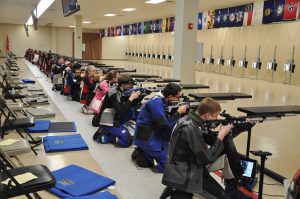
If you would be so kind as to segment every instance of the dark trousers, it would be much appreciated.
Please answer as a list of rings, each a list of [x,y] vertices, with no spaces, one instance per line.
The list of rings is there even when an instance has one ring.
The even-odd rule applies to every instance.
[[[210,175],[208,172],[209,171],[204,171],[203,176],[203,197],[207,198],[208,199],[225,199],[225,192],[224,190],[216,180],[212,177]],[[193,194],[176,190],[176,191],[173,192],[171,196],[171,199],[191,199],[193,198]]]

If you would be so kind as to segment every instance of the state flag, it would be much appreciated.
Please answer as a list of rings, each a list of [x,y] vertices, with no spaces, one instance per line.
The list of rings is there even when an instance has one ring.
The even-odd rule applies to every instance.
[[[208,16],[208,12],[203,12],[202,17],[202,29],[208,29],[208,23],[209,17]]]
[[[273,21],[274,22],[281,22],[283,19],[284,10],[285,4],[285,0],[276,0],[274,3]],[[271,0],[273,1],[275,0]]]
[[[264,3],[265,2],[261,1],[259,2],[255,2],[253,8],[252,23],[251,25],[260,25],[262,24]]]
[[[296,20],[297,10],[299,6],[299,0],[286,0],[284,9],[283,20],[295,20],[295,18]]]
[[[166,32],[170,32],[170,18],[166,18]]]
[[[167,18],[163,18],[162,27],[162,32],[168,32],[166,30],[167,22]]]
[[[208,29],[213,29],[214,25],[214,23],[215,11],[213,10],[209,10],[208,13],[208,19],[207,26],[208,24]]]
[[[221,28],[222,26],[222,9],[217,9],[219,10],[215,10],[214,24],[214,28]]]
[[[142,30],[141,32],[142,28],[141,23],[141,22],[138,23],[138,27],[137,34],[141,34]]]
[[[170,30],[168,31],[173,32],[175,29],[175,17],[170,17]]]
[[[201,30],[202,28],[202,13],[198,13],[198,30]]]
[[[228,27],[232,27],[236,26],[236,20],[237,22],[236,15],[236,7],[233,7],[229,8],[229,18]]]
[[[243,26],[244,17],[245,5],[240,5],[242,6],[237,6],[236,9],[236,21],[235,26],[238,27]]]
[[[226,9],[222,9],[221,12],[221,25],[219,26],[224,27],[228,27],[229,25],[229,8],[224,8]]]
[[[162,31],[162,27],[163,19],[159,19],[158,29],[159,31],[157,32],[161,33]]]
[[[253,7],[253,3],[251,4],[249,4],[245,5],[244,17],[243,24],[245,26],[250,26],[252,23]]]
[[[263,24],[268,24],[273,22],[273,18],[274,14],[273,15],[274,7],[274,0],[270,0],[268,1],[264,1],[264,5],[263,20]]]

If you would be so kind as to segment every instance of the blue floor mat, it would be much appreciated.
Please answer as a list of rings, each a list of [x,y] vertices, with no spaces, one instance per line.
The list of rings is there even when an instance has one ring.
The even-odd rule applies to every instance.
[[[105,177],[93,172],[81,167],[75,165],[71,165],[60,169],[52,172],[52,173],[56,179],[56,187],[49,189],[50,192],[62,198],[70,198],[74,197],[87,196],[93,194],[102,190],[110,186],[115,184],[115,181],[109,178]]]
[[[65,198],[66,199],[118,199],[118,197],[114,195],[107,191],[103,191],[105,192],[99,192],[95,194],[86,196],[77,197]]]
[[[80,134],[73,134],[73,135],[53,136],[47,136],[43,137],[43,141],[44,147],[46,153],[55,152],[72,151],[83,150],[87,150],[88,148],[87,144],[85,142],[81,136]]]
[[[54,133],[57,132],[76,132],[77,130],[75,122],[51,122],[50,127],[48,132]]]
[[[41,132],[48,132],[50,125],[51,121],[49,120],[35,120],[35,126],[27,128],[28,131],[32,133]]]
[[[37,81],[30,79],[21,79],[22,82],[26,84],[33,84]]]

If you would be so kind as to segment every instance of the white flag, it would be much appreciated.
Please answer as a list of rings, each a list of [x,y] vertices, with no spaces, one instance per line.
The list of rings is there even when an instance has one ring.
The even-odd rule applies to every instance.
[[[202,19],[202,29],[208,29],[208,21],[209,19],[208,12],[203,12]]]
[[[259,1],[261,2],[255,2],[254,5],[253,9],[252,24],[250,25],[260,25],[262,24],[263,16],[264,1]]]

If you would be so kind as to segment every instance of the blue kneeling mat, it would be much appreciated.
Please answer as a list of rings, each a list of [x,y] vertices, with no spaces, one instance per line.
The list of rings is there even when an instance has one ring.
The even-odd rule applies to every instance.
[[[114,195],[107,191],[103,191],[105,192],[99,192],[95,194],[86,196],[78,197],[64,198],[67,199],[117,199],[119,198],[115,195]]]
[[[33,84],[37,81],[30,79],[21,79],[22,82],[26,84]]]
[[[76,132],[77,130],[75,123],[76,122],[51,122],[50,127],[48,132]]]
[[[98,174],[76,165],[70,165],[64,168],[51,172],[56,179],[56,183],[55,187],[48,190],[52,193],[62,198],[69,198],[90,195],[102,190],[110,186],[115,184],[115,181],[109,178],[102,176]]]
[[[35,120],[35,126],[27,128],[28,131],[33,133],[36,132],[48,132],[50,126],[50,122],[52,121],[49,120]]]
[[[46,153],[55,152],[72,151],[83,150],[87,150],[88,148],[87,144],[85,142],[80,134],[73,134],[73,135],[53,136],[47,136],[43,137],[43,142],[45,150]]]

